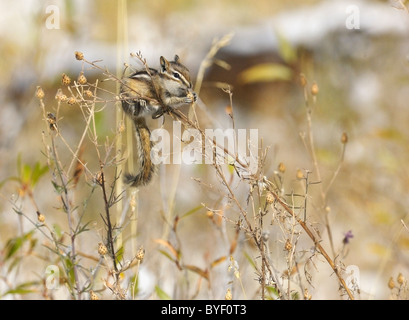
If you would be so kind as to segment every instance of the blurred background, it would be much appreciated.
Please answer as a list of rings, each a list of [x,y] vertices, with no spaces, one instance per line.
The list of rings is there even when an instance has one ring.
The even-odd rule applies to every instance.
[[[17,158],[30,165],[46,164],[42,134],[45,128],[39,103],[35,96],[36,86],[44,89],[47,110],[52,110],[56,104],[54,97],[61,84],[61,74],[66,73],[75,79],[84,66],[74,58],[74,51],[81,51],[89,61],[103,60],[98,63],[116,74],[125,62],[138,66],[138,62],[130,58],[129,52],[141,52],[151,67],[157,68],[161,54],[169,59],[178,54],[195,80],[201,64],[216,41],[228,36],[230,41],[220,49],[206,70],[199,96],[202,106],[226,129],[232,124],[226,111],[231,99],[220,87],[231,85],[236,128],[257,128],[264,147],[270,147],[264,168],[266,177],[272,177],[280,162],[285,164],[284,184],[286,191],[301,190],[295,174],[298,169],[314,171],[313,163],[299,135],[307,130],[305,99],[299,76],[304,73],[309,88],[314,82],[320,87],[313,110],[313,134],[324,187],[329,182],[339,163],[342,147],[340,140],[343,131],[349,135],[342,167],[328,194],[329,218],[336,249],[343,248],[344,235],[351,230],[353,235],[342,263],[359,267],[361,298],[387,299],[392,295],[387,281],[400,273],[409,277],[409,231],[405,226],[409,225],[408,209],[409,205],[409,105],[409,14],[400,1],[337,1],[214,0],[127,1],[125,13],[119,11],[119,1],[44,1],[0,0],[0,181],[17,175]],[[200,166],[184,166],[177,169],[167,164],[159,170],[165,176],[139,192],[140,206],[138,240],[152,254],[144,264],[147,280],[145,297],[151,297],[153,284],[162,283],[161,288],[176,295],[177,289],[164,278],[166,273],[156,264],[163,259],[154,240],[163,234],[161,213],[166,183],[178,176],[173,209],[181,214],[202,203],[211,204],[214,199],[191,177],[214,179]],[[204,211],[189,218],[180,229],[185,258],[191,264],[202,265],[221,250]],[[0,248],[4,247],[8,240],[31,229],[32,225],[19,221],[10,200],[18,194],[16,185],[5,183],[0,190]],[[314,299],[339,298],[336,283],[328,284],[332,270],[324,265],[314,272],[315,286],[311,290]],[[49,219],[57,224],[62,215],[54,207],[56,202],[49,179],[43,177],[35,189],[36,200],[45,211],[56,214]],[[74,146],[84,127],[82,115],[75,108],[67,107],[62,112],[65,135]],[[100,116],[101,136],[111,136],[116,129],[114,104],[107,106]],[[89,219],[97,224],[90,237],[96,244],[100,240],[103,227],[97,210],[89,209]],[[23,276],[30,279],[43,272],[43,264],[36,262],[39,267],[22,268],[12,277],[20,282]],[[204,298],[223,298],[227,282],[222,287],[198,296]],[[101,73],[84,67],[89,82],[105,78]],[[314,216],[314,187],[311,187],[311,220],[321,226],[323,221]],[[29,212],[33,210],[29,202],[22,201],[22,207]],[[256,282],[249,266],[247,283]],[[7,278],[7,268],[0,262],[2,277]],[[97,247],[89,248],[84,245],[81,250],[91,252]],[[108,90],[116,90],[112,84],[107,84]],[[3,292],[7,286],[0,281]],[[258,298],[249,293],[246,298]]]

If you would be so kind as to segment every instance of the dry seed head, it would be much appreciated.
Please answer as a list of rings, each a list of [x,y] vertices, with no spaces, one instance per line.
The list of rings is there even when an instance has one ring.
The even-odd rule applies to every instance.
[[[284,173],[286,169],[286,167],[284,163],[280,162],[278,166],[278,168],[279,172]]]
[[[72,105],[76,103],[76,101],[75,97],[71,96],[68,100],[67,103],[70,105]]]
[[[43,99],[45,95],[43,89],[41,87],[37,86],[36,93],[36,97],[41,100],[42,99]]]
[[[213,218],[214,214],[214,212],[210,210],[209,209],[206,213],[207,217],[209,218]]]
[[[91,90],[86,90],[84,93],[86,96],[92,98],[93,96],[93,94]]]
[[[98,172],[95,177],[95,181],[101,185],[102,185],[103,181],[103,177],[101,172]]]
[[[342,144],[346,144],[348,141],[348,137],[347,133],[343,132],[342,136],[341,137],[341,142]]]
[[[60,101],[63,102],[67,102],[68,98],[65,94],[62,94],[59,98]]]
[[[141,264],[144,258],[145,253],[145,249],[142,247],[140,247],[136,255],[136,258]]]
[[[315,96],[317,95],[319,91],[319,87],[318,87],[317,83],[314,82],[311,87],[311,93],[314,97]]]
[[[90,299],[93,300],[99,300],[99,298],[91,289],[90,291]]]
[[[296,177],[299,181],[300,180],[304,178],[304,174],[302,170],[300,169],[298,169],[296,173]]]
[[[38,211],[37,212],[37,218],[40,223],[44,223],[45,219],[45,216]]]
[[[227,289],[225,296],[225,300],[232,300],[232,294],[230,289]]]
[[[305,288],[304,293],[304,299],[307,300],[311,300],[312,298],[311,293],[310,295],[307,288]]]
[[[75,57],[77,60],[81,60],[80,61],[84,59],[84,56],[82,52],[76,51],[75,52]]]
[[[71,80],[69,76],[64,73],[62,75],[62,84],[65,85],[69,85],[71,82]]]
[[[83,85],[87,83],[87,81],[86,77],[85,77],[83,72],[81,70],[81,73],[79,75],[77,80],[79,84]]]
[[[102,256],[106,255],[108,253],[108,249],[107,248],[104,244],[100,242],[99,244],[98,242],[98,253]]]
[[[39,214],[37,218],[40,223],[44,223],[45,221],[45,216],[41,214]]]
[[[266,201],[268,204],[272,204],[274,202],[275,198],[273,194],[269,191],[268,193],[267,191],[266,197]]]
[[[392,277],[391,276],[388,282],[388,286],[390,290],[391,288],[391,290],[395,287],[395,283]]]
[[[401,274],[403,273],[399,273],[398,277],[397,278],[397,282],[401,285],[403,285],[405,282],[405,277]]]
[[[290,251],[292,248],[292,244],[290,240],[288,239],[287,238],[285,245],[285,249],[286,251]]]

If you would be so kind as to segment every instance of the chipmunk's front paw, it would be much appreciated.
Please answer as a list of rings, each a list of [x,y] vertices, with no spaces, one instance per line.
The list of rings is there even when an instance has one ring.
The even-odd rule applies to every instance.
[[[192,92],[189,91],[186,97],[185,98],[185,103],[190,104],[196,101],[197,100],[197,96],[196,93]]]

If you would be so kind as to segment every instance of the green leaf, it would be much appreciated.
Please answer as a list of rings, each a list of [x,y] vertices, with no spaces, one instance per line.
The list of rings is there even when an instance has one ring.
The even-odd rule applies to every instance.
[[[31,181],[33,187],[43,175],[48,172],[48,167],[47,165],[41,166],[40,162],[37,162],[35,165],[33,171],[32,169]]]
[[[276,81],[288,81],[292,79],[293,73],[292,69],[288,67],[281,64],[273,63],[262,63],[264,64],[259,64],[244,70],[239,74],[238,78],[239,82],[246,84],[249,83],[265,82]]]
[[[195,207],[184,214],[182,215],[180,219],[181,219],[190,215],[194,213],[203,208],[203,207],[204,206],[200,205],[196,207]]]
[[[116,263],[120,263],[122,261],[124,253],[124,248],[122,245],[116,252]]]
[[[167,252],[164,250],[159,250],[161,249],[157,250],[166,257],[173,262],[175,262],[174,258]]]
[[[81,226],[79,226],[78,231],[77,230],[76,235],[89,230],[91,230],[86,227],[92,222],[90,221],[88,222],[85,224]]]
[[[171,300],[171,297],[160,288],[159,286],[155,286],[155,291],[159,298],[159,299],[164,300]]]
[[[7,243],[5,247],[6,254],[5,255],[5,260],[6,260],[12,257],[22,246],[27,240],[30,240],[34,230],[28,232],[22,236],[10,239]]]
[[[244,252],[244,255],[249,262],[252,267],[256,270],[257,268],[256,269],[256,264],[253,259],[249,256],[247,252]]]
[[[51,181],[54,188],[57,193],[58,194],[62,194],[64,190],[64,188],[53,181]]]
[[[286,38],[282,36],[279,32],[276,32],[279,44],[278,50],[280,55],[286,63],[291,64],[295,63],[297,59],[297,53],[294,47],[290,44]]]
[[[75,285],[75,279],[74,266],[72,262],[70,257],[67,256],[64,260],[65,264],[65,269],[69,284],[70,284],[70,287],[74,287]]]
[[[138,295],[139,291],[139,285],[138,287],[139,279],[138,274],[135,274],[130,280],[130,285],[129,285],[131,292],[132,296],[134,297]]]
[[[9,294],[25,294],[39,291],[33,287],[38,285],[38,282],[36,281],[32,281],[30,282],[22,283],[15,288],[7,291],[2,295],[5,296]]]
[[[264,287],[266,288],[268,293],[269,293],[272,298],[273,298],[273,294],[275,297],[279,297],[279,294],[278,289],[272,286],[268,286]]]

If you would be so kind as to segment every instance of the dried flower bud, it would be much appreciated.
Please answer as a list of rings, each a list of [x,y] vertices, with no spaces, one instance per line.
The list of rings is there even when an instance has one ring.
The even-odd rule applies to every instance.
[[[391,290],[395,287],[395,283],[392,277],[391,276],[388,282],[388,286],[390,290],[391,288]]]
[[[232,294],[230,289],[227,289],[225,296],[225,300],[232,300]]]
[[[273,203],[275,199],[274,194],[269,191],[268,193],[267,191],[266,198],[266,202],[269,204]]]
[[[141,264],[144,258],[145,253],[145,249],[142,247],[140,247],[136,255],[136,259],[140,261]]]
[[[82,52],[76,51],[75,52],[75,57],[77,60],[81,60],[80,61],[84,59],[84,56]]]
[[[209,218],[213,218],[214,214],[214,212],[210,210],[209,209],[206,213],[207,217]]]
[[[348,136],[344,131],[341,137],[341,142],[342,144],[346,144],[348,141]]]
[[[79,84],[83,85],[87,83],[87,78],[85,77],[83,72],[81,70],[81,73],[79,75],[77,80]]]
[[[311,300],[312,298],[311,293],[310,295],[307,288],[305,288],[304,293],[304,299],[307,300]]]
[[[71,96],[68,100],[67,103],[70,105],[72,105],[76,103],[76,101],[75,97]]]
[[[304,179],[304,174],[302,170],[300,169],[298,169],[296,173],[296,178],[299,180]]]
[[[311,87],[311,93],[314,97],[315,96],[317,95],[319,91],[319,87],[318,87],[317,83],[314,82]]]
[[[398,285],[403,285],[405,282],[405,277],[401,274],[403,273],[399,273],[398,277],[397,278],[397,282],[400,284]]]
[[[100,242],[99,244],[98,242],[98,253],[102,256],[106,255],[108,253],[108,249],[107,248],[104,244]]]
[[[37,219],[40,223],[44,223],[45,221],[45,216],[38,211],[37,212]]]
[[[101,185],[102,185],[103,181],[103,176],[101,172],[98,172],[95,177],[95,182]]]
[[[286,171],[286,167],[284,163],[280,162],[278,166],[278,168],[279,172],[284,173]]]
[[[302,72],[300,75],[300,83],[302,87],[305,87],[307,83],[307,80],[304,74]]]
[[[71,82],[71,80],[69,76],[64,73],[62,75],[62,84],[65,85],[69,85]]]
[[[93,300],[99,300],[99,298],[91,289],[90,291],[90,299]]]
[[[285,249],[286,251],[290,251],[292,248],[292,244],[290,240],[288,239],[287,238],[285,245]]]
[[[93,96],[93,94],[91,90],[86,90],[84,93],[86,96],[92,98]]]
[[[37,98],[41,100],[42,99],[43,99],[45,95],[43,89],[41,87],[37,86],[36,95]]]

